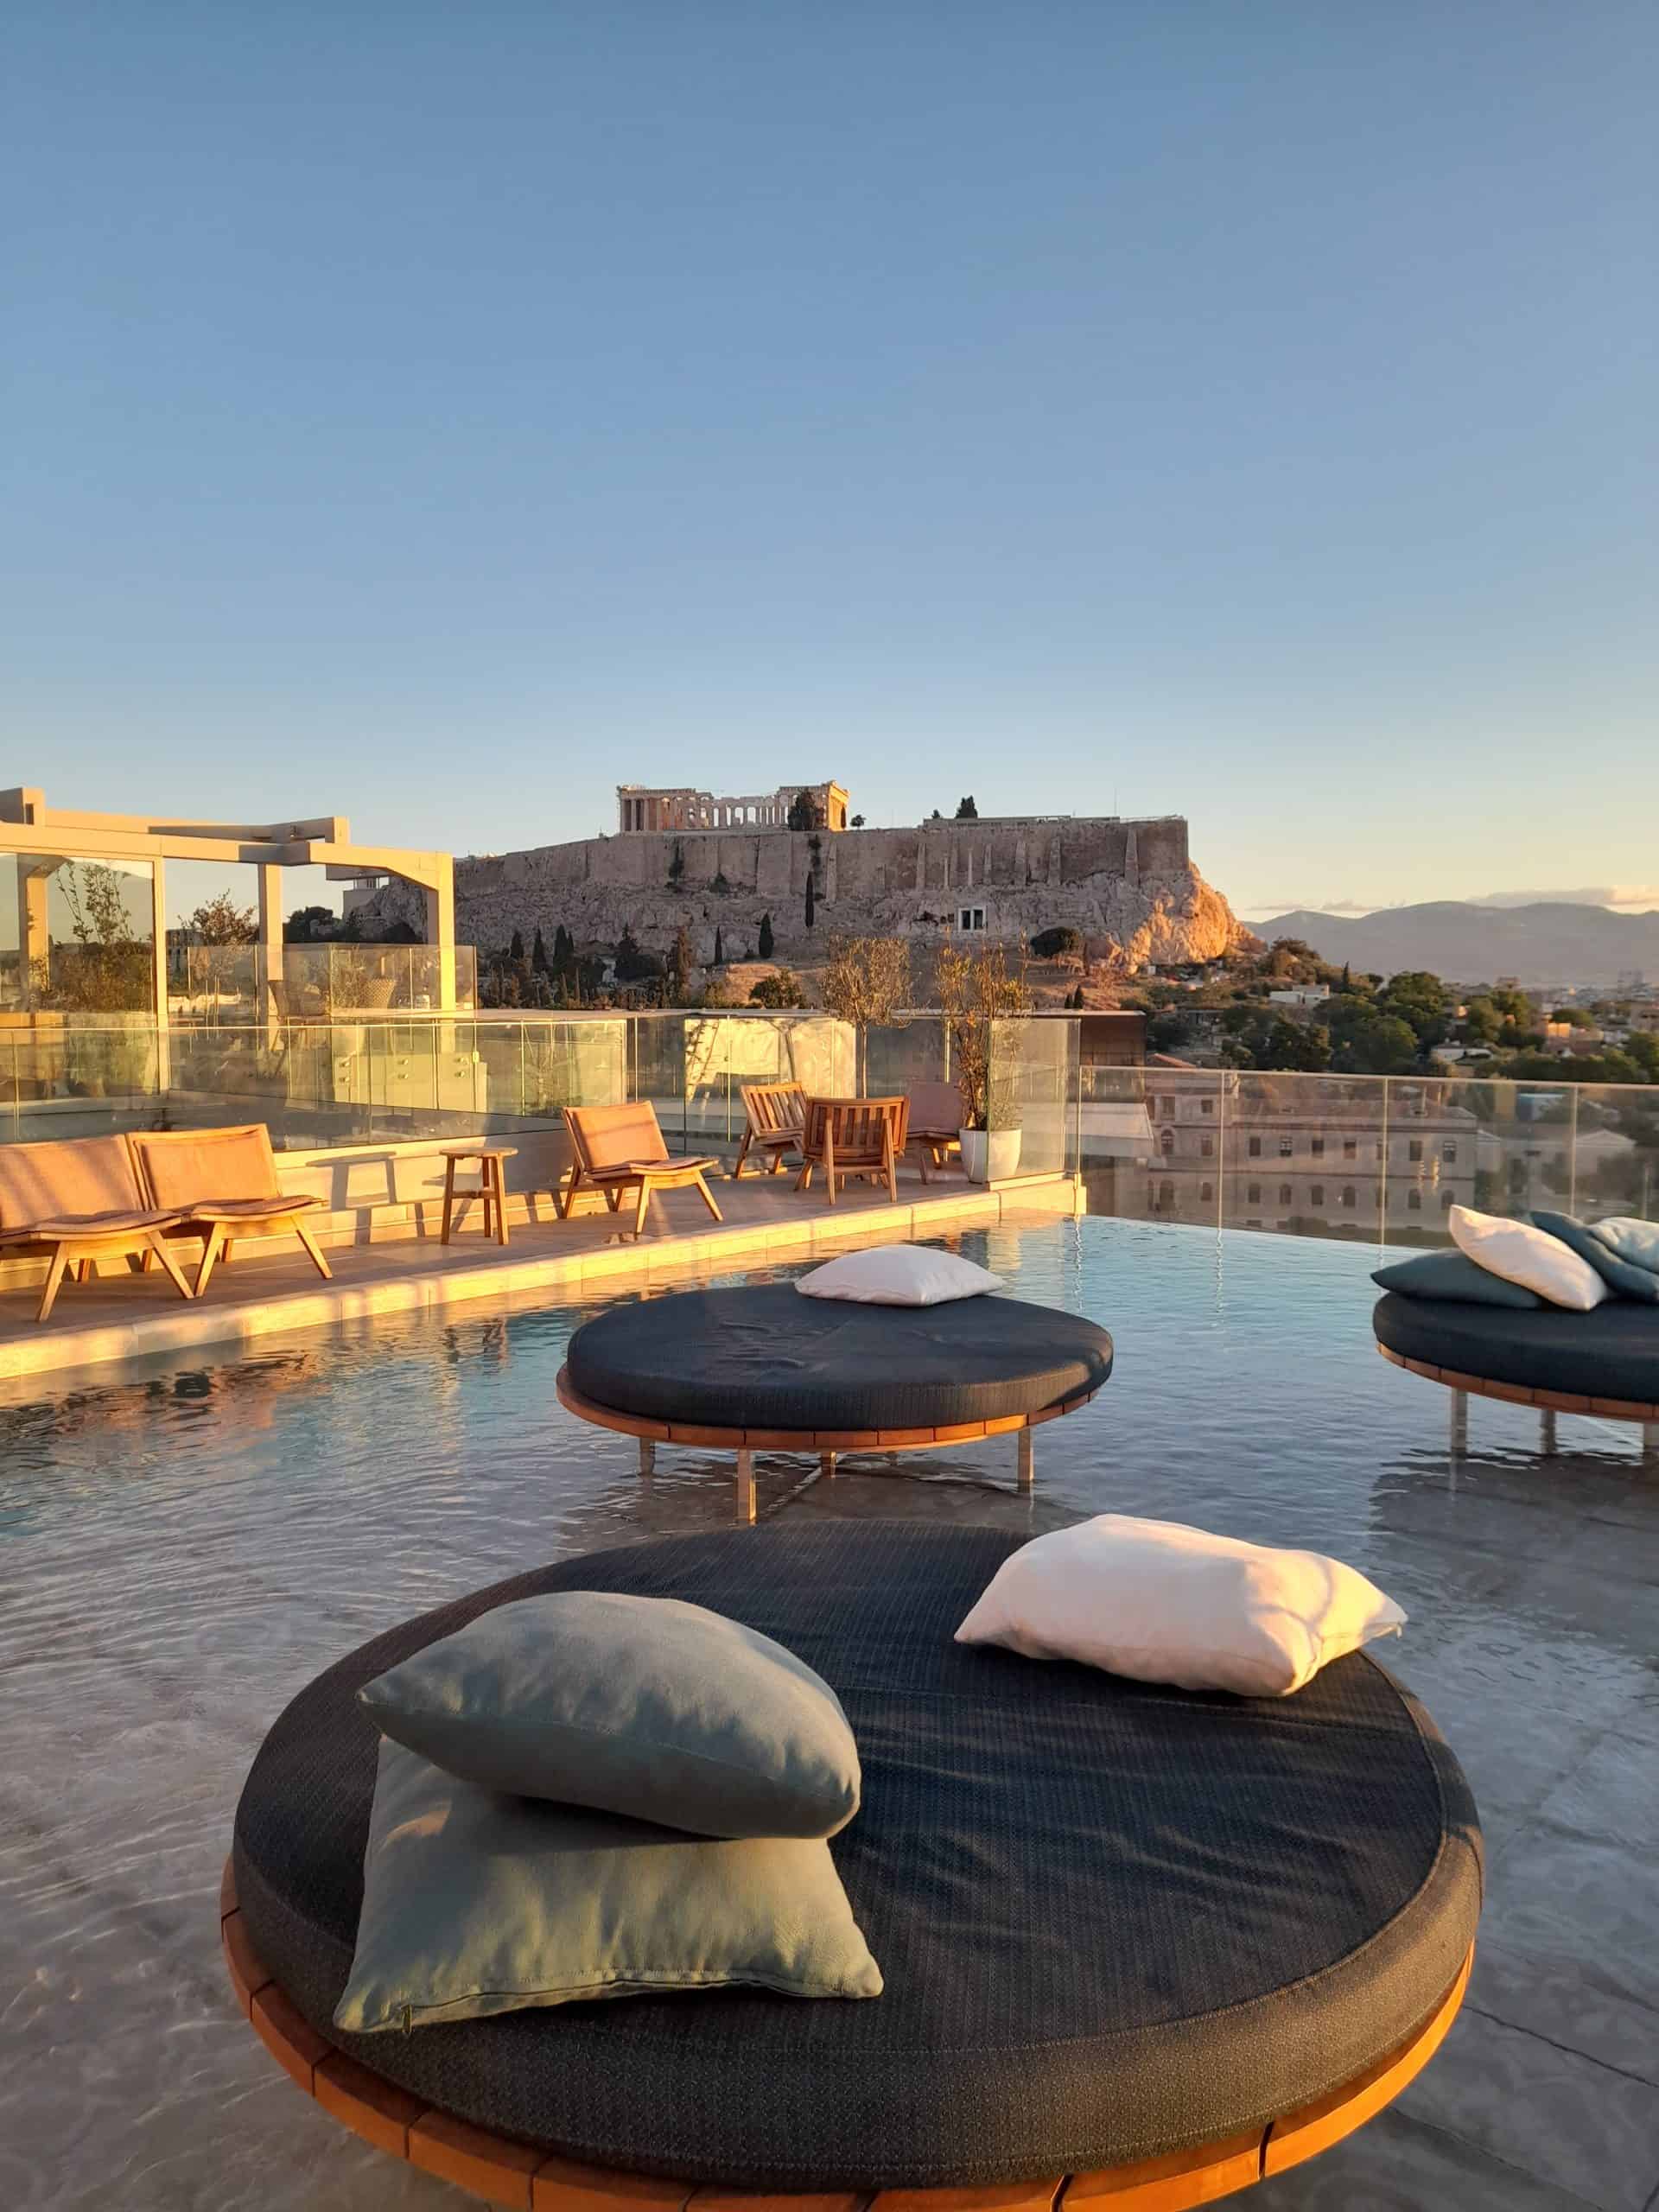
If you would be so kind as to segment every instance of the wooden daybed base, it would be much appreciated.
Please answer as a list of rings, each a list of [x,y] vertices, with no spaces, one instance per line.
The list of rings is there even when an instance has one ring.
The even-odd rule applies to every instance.
[[[1451,1439],[1453,1453],[1460,1453],[1467,1446],[1467,1398],[1478,1396],[1538,1409],[1542,1418],[1542,1447],[1547,1454],[1557,1449],[1556,1417],[1560,1413],[1633,1422],[1643,1427],[1643,1465],[1659,1471],[1659,1403],[1578,1395],[1509,1383],[1413,1359],[1377,1341],[1376,1349],[1390,1363],[1447,1388],[1453,1393],[1451,1409]]]
[[[657,1443],[708,1449],[728,1449],[735,1452],[735,1515],[740,1522],[753,1523],[757,1516],[753,1456],[758,1449],[818,1457],[823,1477],[833,1479],[839,1456],[854,1452],[893,1452],[937,1448],[976,1441],[1001,1433],[1017,1434],[1017,1484],[1023,1491],[1035,1486],[1032,1428],[1079,1409],[1092,1400],[1101,1385],[1037,1412],[942,1427],[857,1430],[796,1430],[676,1424],[624,1413],[583,1398],[571,1382],[568,1366],[561,1366],[555,1385],[559,1402],[580,1420],[639,1439],[640,1474],[652,1472]]]
[[[226,1859],[219,1898],[221,1942],[238,2006],[282,2068],[333,2118],[376,2147],[486,2201],[526,2212],[1063,2212],[1065,2207],[1098,2207],[1098,2212],[1185,2212],[1236,2193],[1317,2155],[1364,2124],[1393,2101],[1423,2068],[1442,2044],[1463,2000],[1473,1961],[1471,1948],[1452,1986],[1429,2018],[1392,2053],[1333,2094],[1225,2140],[1121,2167],[994,2187],[785,2194],[740,2191],[589,2166],[497,2134],[437,2110],[339,2051],[308,2024],[257,1957],[238,1909],[232,1861]]]

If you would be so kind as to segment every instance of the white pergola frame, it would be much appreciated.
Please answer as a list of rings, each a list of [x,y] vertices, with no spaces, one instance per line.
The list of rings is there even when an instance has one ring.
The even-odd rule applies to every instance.
[[[128,817],[49,807],[41,789],[21,787],[0,791],[0,852],[14,858],[18,872],[19,928],[25,980],[32,960],[45,950],[47,871],[34,863],[49,858],[143,864],[150,869],[153,907],[155,1018],[162,1055],[168,1034],[166,863],[168,859],[251,865],[257,889],[257,974],[261,1007],[271,1006],[270,986],[283,978],[283,869],[321,865],[331,881],[388,874],[417,887],[424,895],[424,940],[438,950],[438,1012],[456,1011],[454,862],[450,854],[353,844],[346,818],[331,817],[259,825],[213,823],[165,816]]]

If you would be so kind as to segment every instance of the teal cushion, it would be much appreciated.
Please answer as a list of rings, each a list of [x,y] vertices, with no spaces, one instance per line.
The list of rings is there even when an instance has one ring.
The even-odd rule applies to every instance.
[[[358,1694],[381,1732],[457,1777],[482,1787],[588,1807],[709,1836],[823,1837],[842,1828],[860,1805],[861,1771],[856,1747],[838,1698],[815,1672],[779,1643],[724,1617],[678,1600],[579,1591],[531,1598],[489,1611],[369,1683]]]
[[[340,2029],[365,2034],[595,1999],[747,1984],[803,1997],[876,1997],[883,1983],[822,1839],[705,1840],[608,1815],[473,1788],[398,1745],[382,1739],[365,1860],[364,1895],[351,1974],[334,2018]]]
[[[1554,1236],[1586,1261],[1618,1295],[1646,1303],[1659,1304],[1659,1276],[1624,1260],[1595,1235],[1590,1226],[1573,1216],[1535,1209],[1529,1217],[1534,1225]]]
[[[1518,1308],[1537,1308],[1544,1303],[1534,1292],[1489,1273],[1455,1248],[1423,1252],[1373,1271],[1372,1280],[1383,1288],[1413,1298]]]
[[[1659,1224],[1634,1217],[1612,1217],[1588,1224],[1592,1235],[1618,1258],[1649,1273],[1659,1274]]]

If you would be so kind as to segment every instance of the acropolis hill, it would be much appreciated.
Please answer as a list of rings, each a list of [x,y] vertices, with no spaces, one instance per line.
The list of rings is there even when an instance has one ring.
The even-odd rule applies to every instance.
[[[982,931],[988,938],[1019,941],[1059,925],[1081,931],[1087,957],[1134,972],[1148,963],[1213,959],[1248,935],[1190,861],[1185,819],[1020,816],[931,821],[907,828],[842,828],[849,796],[837,784],[790,786],[760,798],[726,798],[693,791],[619,787],[617,833],[455,862],[457,934],[486,949],[563,924],[576,941],[614,944],[626,926],[647,949],[664,950],[685,924],[700,962],[713,959],[716,926],[728,961],[752,949],[769,913],[778,959],[810,966],[831,933],[902,935],[925,941]],[[785,827],[791,806],[804,792],[820,827],[811,831]],[[396,914],[395,886],[373,903],[384,919]],[[814,926],[804,920],[809,876],[813,887]]]

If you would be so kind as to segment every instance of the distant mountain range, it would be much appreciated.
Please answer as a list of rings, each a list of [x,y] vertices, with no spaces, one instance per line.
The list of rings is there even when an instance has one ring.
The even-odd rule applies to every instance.
[[[1265,942],[1288,936],[1304,940],[1327,962],[1350,963],[1357,973],[1427,969],[1457,983],[1491,982],[1499,976],[1516,976],[1522,987],[1613,986],[1622,976],[1638,971],[1659,982],[1659,912],[1624,915],[1592,906],[1541,901],[1503,909],[1459,901],[1434,901],[1382,910],[1356,918],[1300,910],[1249,925]]]

